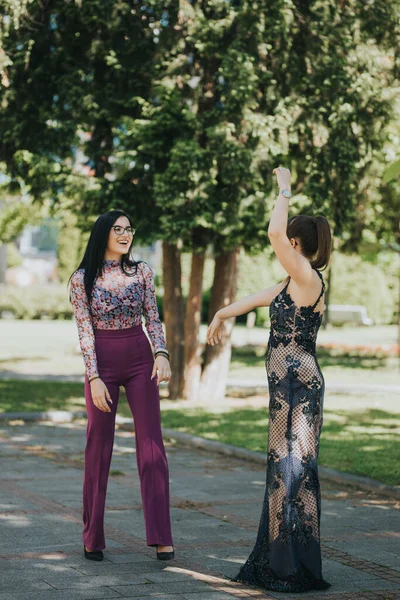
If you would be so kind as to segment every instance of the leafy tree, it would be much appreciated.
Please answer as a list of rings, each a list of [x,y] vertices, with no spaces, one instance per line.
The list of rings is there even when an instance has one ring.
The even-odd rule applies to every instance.
[[[178,12],[177,3],[139,0],[119,2],[88,0],[81,4],[58,1],[42,3],[0,0],[0,6],[9,17],[2,29],[3,87],[0,98],[4,110],[0,119],[0,160],[5,161],[13,185],[23,180],[35,198],[72,199],[80,219],[85,220],[115,205],[133,210],[142,241],[163,238],[164,300],[168,342],[172,353],[174,377],[170,393],[223,395],[230,354],[228,334],[221,346],[207,349],[203,365],[198,353],[198,328],[205,252],[211,248],[215,256],[215,272],[209,315],[235,297],[239,248],[255,253],[267,245],[267,224],[273,200],[272,169],[281,162],[291,167],[295,180],[292,210],[326,215],[331,220],[337,240],[358,242],[353,230],[365,228],[365,219],[359,219],[363,182],[383,144],[392,113],[391,91],[398,73],[399,1],[373,0],[366,5],[355,0],[281,0],[265,1],[182,0]],[[183,250],[193,252],[189,297],[185,315],[181,285],[180,255]]]
[[[4,200],[0,203],[0,244],[8,243],[15,240],[22,232],[26,225],[37,223],[41,216],[41,212],[38,207],[32,207],[28,200],[22,201],[20,197],[14,197],[6,196]]]
[[[154,95],[146,105],[145,119],[132,124],[138,152],[136,180],[140,183],[144,161],[154,176],[147,180],[154,191],[156,205],[161,208],[162,235],[168,243],[193,252],[193,267],[184,329],[186,378],[193,383],[186,387],[186,395],[193,396],[201,370],[197,344],[199,302],[205,250],[211,243],[216,256],[215,278],[210,309],[210,318],[223,302],[231,302],[235,293],[235,267],[238,247],[254,253],[267,244],[266,232],[269,211],[272,207],[271,190],[271,170],[280,162],[290,164],[296,180],[293,210],[308,213],[322,212],[331,219],[338,246],[353,239],[355,230],[359,229],[361,199],[364,194],[364,181],[387,135],[385,129],[392,117],[393,83],[397,74],[398,3],[391,5],[377,1],[368,12],[356,2],[335,2],[326,0],[317,2],[202,2],[182,2],[180,18],[181,36],[166,56],[154,85]],[[207,349],[202,374],[202,392],[209,396],[216,392],[215,380],[223,381],[229,361],[228,335],[223,345]],[[385,21],[385,29],[370,12],[377,10]],[[174,289],[180,288],[178,280],[169,280]],[[179,251],[171,254],[175,263]]]

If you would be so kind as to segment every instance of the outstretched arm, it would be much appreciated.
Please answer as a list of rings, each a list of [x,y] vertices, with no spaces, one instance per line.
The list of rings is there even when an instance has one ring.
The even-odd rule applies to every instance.
[[[290,191],[291,187],[291,175],[289,170],[283,167],[279,167],[273,171],[277,178],[280,191],[272,213],[268,230],[268,235],[272,246],[281,265],[295,282],[300,285],[308,285],[312,278],[312,269],[309,261],[294,249],[291,244],[287,235],[287,230],[289,199],[280,193],[283,189]]]
[[[215,314],[214,318],[209,327],[207,333],[207,342],[212,345],[221,340],[222,334],[222,329],[223,321],[231,317],[235,317],[249,312],[258,307],[269,306],[273,300],[285,286],[285,281],[278,284],[262,290],[254,294],[245,297],[221,309]]]

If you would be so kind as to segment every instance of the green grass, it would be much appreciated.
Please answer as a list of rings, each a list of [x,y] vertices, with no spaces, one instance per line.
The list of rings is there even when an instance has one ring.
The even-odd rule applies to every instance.
[[[370,409],[361,412],[340,411],[325,410],[320,449],[319,464],[343,471],[373,478],[392,485],[400,485],[400,470],[399,415],[382,410]],[[179,410],[164,410],[162,414],[163,426],[256,451],[267,452],[268,410],[261,410],[253,408],[246,409],[242,408],[219,413],[193,409]]]
[[[325,409],[319,464],[347,472],[370,477],[392,485],[400,485],[400,468],[399,415],[386,410],[368,408],[360,411],[337,409],[338,410]],[[212,410],[185,408],[180,404],[178,409],[164,408],[162,412],[163,426],[207,438],[262,452],[266,452],[268,429],[268,410],[244,407],[225,410],[216,408]],[[1,412],[18,411],[41,411],[50,409],[69,410],[78,410],[85,407],[82,384],[12,380],[0,380]],[[132,416],[123,393],[122,392],[118,409],[118,413],[124,416]]]
[[[83,384],[79,383],[40,381],[14,380],[0,380],[0,412],[26,412],[52,410],[80,410],[85,407],[85,403],[83,395]]]
[[[362,356],[355,353],[337,352],[335,350],[319,348],[317,352],[318,360],[326,382],[346,384],[346,383],[355,384],[359,382],[363,384],[399,384],[400,380],[399,367],[399,359],[393,356],[385,357],[376,352]],[[265,377],[265,350],[259,348],[253,349],[233,349],[230,367],[230,377],[237,380],[242,379],[254,379],[258,381]]]

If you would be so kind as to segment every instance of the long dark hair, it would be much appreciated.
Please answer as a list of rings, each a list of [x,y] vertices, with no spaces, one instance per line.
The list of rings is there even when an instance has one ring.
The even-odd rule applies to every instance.
[[[314,268],[323,270],[328,266],[330,258],[332,245],[332,237],[329,223],[324,216],[297,215],[292,217],[288,220],[287,231],[287,235],[289,239],[297,237],[300,241],[301,249],[304,256],[310,260],[310,264]]]
[[[111,210],[99,216],[94,224],[82,259],[78,267],[71,276],[68,283],[69,283],[73,274],[80,269],[84,269],[84,283],[87,297],[90,306],[92,292],[95,280],[98,277],[103,273],[104,265],[104,258],[111,229],[118,218],[122,216],[126,217],[132,227],[132,219],[126,212],[117,209]],[[134,275],[137,269],[137,265],[143,261],[135,261],[130,258],[130,254],[133,243],[133,238],[127,254],[122,255],[121,260],[121,268],[124,273],[128,275]],[[132,267],[135,267],[135,272],[132,272]],[[129,271],[125,270],[129,267]]]

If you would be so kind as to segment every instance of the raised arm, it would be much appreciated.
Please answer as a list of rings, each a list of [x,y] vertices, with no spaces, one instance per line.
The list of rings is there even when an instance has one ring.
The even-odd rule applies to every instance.
[[[280,167],[273,171],[276,175],[280,191],[272,213],[268,230],[268,235],[272,246],[279,261],[282,266],[294,281],[301,286],[309,284],[312,279],[312,268],[308,260],[293,248],[287,236],[287,230],[289,199],[280,192],[285,190],[290,192],[291,187],[290,176],[290,170]]]
[[[84,282],[84,276],[83,271],[76,271],[71,278],[71,300],[78,329],[78,336],[88,379],[98,375],[97,359],[95,350],[95,346],[93,328]]]
[[[156,299],[153,273],[151,267],[146,263],[140,263],[140,267],[142,270],[144,282],[144,291],[143,312],[145,319],[145,326],[148,333],[155,353],[160,350],[166,350],[166,345],[165,338],[163,329],[159,315]]]

